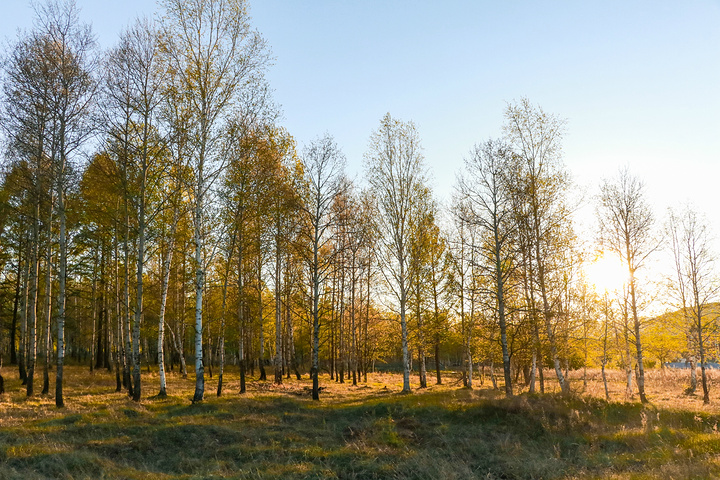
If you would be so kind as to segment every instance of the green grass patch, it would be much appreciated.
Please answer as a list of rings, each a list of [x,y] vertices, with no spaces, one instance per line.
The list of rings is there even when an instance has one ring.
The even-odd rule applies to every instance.
[[[339,385],[324,379],[328,388],[318,403],[306,396],[307,380],[289,382],[279,388],[262,382],[251,382],[247,394],[241,396],[234,390],[232,372],[225,373],[230,382],[223,397],[207,396],[203,403],[190,404],[191,379],[171,378],[168,398],[149,397],[134,403],[123,393],[115,393],[111,375],[97,372],[91,377],[79,369],[68,367],[67,408],[56,410],[51,398],[24,399],[19,395],[7,394],[0,398],[3,426],[0,430],[0,478],[33,479],[37,478],[286,479],[332,478],[353,479],[499,479],[720,478],[720,416],[710,411],[645,406],[630,402],[609,402],[592,398],[523,394],[507,400],[492,390],[469,390],[451,386],[433,387],[404,396],[378,382],[358,387]],[[107,390],[88,388],[96,381],[107,381]],[[11,380],[8,388],[18,388]]]

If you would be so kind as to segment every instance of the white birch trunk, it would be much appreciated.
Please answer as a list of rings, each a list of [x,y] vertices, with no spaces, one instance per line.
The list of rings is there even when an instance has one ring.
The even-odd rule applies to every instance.
[[[178,218],[177,209],[174,210],[173,221],[167,247],[168,249],[165,258],[163,259],[161,283],[161,291],[160,308],[158,322],[158,364],[159,370],[160,390],[158,396],[163,397],[167,396],[165,365],[164,360],[165,354],[164,350],[165,330],[165,318],[168,292],[171,266],[174,248],[174,240],[177,222]]]
[[[56,407],[60,408],[64,407],[63,390],[63,370],[65,350],[65,344],[64,333],[66,310],[66,290],[67,268],[67,242],[66,225],[65,202],[64,192],[61,187],[58,196],[59,238],[59,281],[58,304],[57,339],[56,385],[55,394]],[[62,179],[59,183],[62,185]]]

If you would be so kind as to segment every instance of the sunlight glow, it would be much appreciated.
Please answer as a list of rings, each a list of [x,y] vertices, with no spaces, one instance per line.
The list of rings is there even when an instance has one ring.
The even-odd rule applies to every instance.
[[[615,291],[621,289],[628,275],[627,270],[618,257],[609,253],[604,253],[597,257],[594,262],[588,265],[586,271],[589,281],[594,284],[598,293]]]

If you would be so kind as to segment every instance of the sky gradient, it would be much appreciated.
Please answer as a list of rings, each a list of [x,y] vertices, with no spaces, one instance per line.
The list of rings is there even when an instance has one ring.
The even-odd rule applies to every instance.
[[[275,61],[268,75],[277,102],[283,107],[282,123],[302,146],[328,131],[347,156],[349,173],[362,183],[363,159],[370,134],[385,113],[416,122],[438,199],[449,200],[456,175],[473,145],[500,136],[506,104],[524,96],[547,111],[568,120],[563,155],[577,187],[572,195],[585,198],[578,217],[591,223],[593,198],[602,178],[615,175],[622,165],[643,179],[660,224],[668,207],[690,202],[707,217],[717,235],[720,216],[720,43],[720,1],[550,1],[546,2],[412,1],[310,1],[264,0],[251,2],[252,21],[271,46]],[[113,45],[120,30],[138,15],[153,15],[157,9],[153,2],[134,0],[122,2],[78,0],[83,20],[91,22],[103,48]],[[0,25],[0,36],[12,40],[17,28],[31,27],[33,12],[26,0],[5,0]]]

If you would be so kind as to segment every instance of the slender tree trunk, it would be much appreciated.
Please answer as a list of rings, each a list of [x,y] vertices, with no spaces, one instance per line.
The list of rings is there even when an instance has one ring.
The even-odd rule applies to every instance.
[[[343,264],[340,267],[340,287],[338,297],[338,332],[339,370],[337,377],[340,383],[345,383],[346,346],[344,326],[345,308],[345,270]]]
[[[59,289],[58,296],[57,349],[56,386],[56,406],[60,408],[64,407],[63,392],[63,370],[65,351],[65,340],[64,335],[66,308],[67,251],[66,217],[65,212],[65,197],[61,187],[58,193],[59,240]],[[63,185],[64,181],[60,180],[60,185]]]
[[[703,391],[703,400],[704,404],[709,404],[710,402],[708,381],[706,372],[705,357],[705,350],[704,348],[702,331],[700,331],[698,336],[699,342],[698,346],[700,358],[701,379],[702,383]]]
[[[587,390],[587,376],[588,354],[589,349],[588,342],[588,334],[587,319],[583,317],[583,323],[584,321],[583,328],[584,332],[583,333],[584,353],[583,372],[583,391]]]
[[[336,299],[336,295],[338,294],[337,281],[337,266],[333,264],[332,271],[332,279],[331,298],[330,303],[331,307],[330,318],[330,380],[336,379],[337,337],[337,324],[336,320],[337,316]]]
[[[497,216],[494,221],[493,228],[495,246],[494,251],[495,263],[494,267],[495,271],[495,276],[498,316],[501,339],[501,345],[503,361],[503,367],[506,397],[513,396],[510,359],[508,344],[505,305],[505,284],[504,269],[507,268],[503,263],[502,254],[502,246],[500,238],[500,226],[497,221]]]
[[[177,305],[175,310],[176,314],[176,323],[177,337],[171,330],[174,345],[178,354],[181,367],[182,378],[187,379],[187,367],[185,355],[185,307],[186,289],[185,276],[187,271],[186,260],[186,256],[182,255],[182,271],[176,271],[176,276],[180,276],[176,280],[176,285],[180,282],[180,288],[176,288],[176,299]],[[184,243],[182,252],[187,245]]]
[[[240,393],[243,394],[246,392],[246,369],[245,346],[245,307],[244,286],[243,267],[244,257],[243,232],[239,230],[238,247],[237,280],[238,296],[238,308],[237,312],[238,326],[238,352],[240,371]],[[243,222],[242,213],[239,216],[239,224],[241,229]]]
[[[694,355],[690,355],[688,361],[690,368],[690,386],[687,393],[691,395],[695,395],[697,390],[697,364],[696,359]]]
[[[355,256],[353,253],[353,261],[351,275],[351,294],[350,317],[351,339],[350,367],[352,371],[353,386],[357,385],[357,342],[355,297],[357,280],[355,272]]]
[[[116,349],[116,392],[121,392],[123,386],[127,386],[127,378],[125,374],[127,369],[125,348],[124,325],[124,315],[121,302],[120,285],[120,267],[119,244],[117,218],[115,224],[114,249],[115,279],[115,313],[117,333],[115,345]]]
[[[491,362],[490,367],[490,373],[491,381],[493,385],[493,388],[494,390],[498,390],[497,381],[495,377],[494,366],[494,362]]]
[[[204,375],[203,352],[203,324],[202,320],[203,308],[204,278],[204,269],[202,253],[202,210],[203,206],[202,197],[202,193],[205,187],[203,180],[201,166],[198,180],[196,205],[195,214],[195,232],[194,236],[195,246],[195,291],[196,295],[195,304],[195,371],[196,380],[193,403],[200,402],[204,399]],[[200,159],[204,158],[202,152]]]
[[[441,386],[442,382],[441,374],[440,355],[440,344],[439,335],[436,335],[435,343],[434,348],[434,359],[436,374],[436,384]]]
[[[173,223],[167,246],[167,250],[162,267],[161,290],[160,309],[158,321],[158,362],[160,385],[158,396],[162,398],[167,396],[166,384],[165,361],[165,353],[164,349],[165,339],[165,318],[172,260],[174,248],[174,240],[178,218],[178,208],[174,207]]]
[[[434,316],[435,336],[434,334],[434,359],[436,374],[436,385],[442,385],[440,359],[440,317],[438,300],[439,294],[437,287],[437,282],[435,268],[432,268],[432,274],[433,298],[434,308],[433,312]]]
[[[95,295],[91,294],[94,300],[90,302],[92,311],[91,315],[92,329],[90,347],[89,364],[90,374],[93,375],[96,368],[96,357],[101,351],[97,348],[102,331],[102,327],[98,328],[98,323],[102,321],[102,312],[97,312],[97,301]],[[94,281],[92,291],[96,289],[96,284]]]
[[[473,387],[473,359],[471,350],[469,346],[468,345],[467,354],[467,373],[468,377],[467,388],[472,389]]]
[[[90,361],[95,362],[94,367],[96,369],[109,366],[109,361],[107,355],[107,342],[108,336],[107,331],[108,327],[107,296],[107,288],[105,264],[106,264],[106,250],[104,242],[99,246],[101,247],[99,288],[100,292],[100,304],[97,321],[98,323],[95,352],[95,359]]]
[[[242,394],[246,393],[246,367],[247,363],[245,353],[245,337],[244,326],[241,325],[239,328],[240,329],[239,342],[238,349],[239,347],[238,357],[239,355],[240,371],[240,393]],[[242,310],[242,306],[238,309]]]
[[[40,203],[39,192],[36,192],[36,196],[32,223],[29,265],[29,294],[28,303],[26,307],[29,332],[28,355],[27,387],[26,391],[28,398],[34,394],[34,380],[35,366],[37,358],[37,309],[39,270],[39,233]]]
[[[371,264],[369,258],[367,264],[368,269],[367,282],[367,290],[365,310],[365,321],[363,326],[364,346],[363,378],[363,382],[367,383],[367,377],[370,366],[370,346],[368,330],[370,319],[370,309],[371,301],[370,297],[371,279]]]
[[[343,225],[342,242],[350,251],[349,265],[347,267],[349,274],[349,287],[350,291],[349,306],[349,317],[348,321],[349,335],[348,339],[349,343],[347,358],[348,374],[348,379],[352,378],[353,387],[357,385],[357,347],[358,343],[357,339],[356,310],[356,297],[358,280],[357,269],[357,246],[348,241],[346,226]]]
[[[281,279],[281,268],[282,264],[281,259],[280,238],[280,223],[278,219],[277,224],[275,262],[275,346],[274,369],[274,383],[279,385],[282,384],[282,364],[283,360],[282,349],[282,324]]]
[[[18,241],[18,260],[16,276],[14,301],[13,304],[13,313],[10,334],[10,361],[11,365],[18,364],[18,354],[16,346],[17,331],[18,309],[21,302],[21,281],[23,274],[23,253],[22,242]]]
[[[290,357],[291,361],[290,366],[295,375],[297,380],[301,380],[301,375],[299,369],[299,364],[295,347],[295,339],[294,322],[293,322],[290,304],[291,299],[290,296],[290,288],[288,285],[288,291],[286,305],[286,318],[288,329],[288,344]]]
[[[543,304],[543,314],[550,351],[556,375],[561,388],[562,393],[567,394],[569,393],[569,386],[563,373],[557,349],[557,342],[554,330],[552,324],[552,319],[553,313],[551,309],[547,294],[545,285],[543,267],[539,266],[539,273],[541,293]]]
[[[49,227],[48,234],[48,242],[45,262],[46,264],[45,287],[45,333],[43,380],[42,394],[45,395],[49,393],[49,373],[52,354],[52,347],[53,343],[51,326],[52,312],[52,253],[51,230]],[[51,225],[51,219],[48,224]]]
[[[258,361],[260,372],[260,380],[265,381],[267,378],[264,362],[265,353],[264,336],[264,330],[263,325],[264,321],[263,314],[262,287],[262,280],[261,276],[262,266],[260,261],[258,265],[257,278],[258,306],[259,338],[259,352]]]
[[[221,324],[221,328],[219,342],[219,368],[217,392],[217,397],[221,396],[223,387],[223,380],[225,361],[225,335],[226,325],[227,303],[227,293],[229,280],[230,266],[230,262],[234,252],[234,236],[233,238],[233,245],[228,259],[224,277],[222,293]]]
[[[135,363],[132,353],[133,349],[130,322],[130,260],[129,255],[130,245],[129,232],[130,228],[129,221],[128,198],[125,198],[125,234],[123,247],[124,255],[124,297],[123,302],[124,306],[123,317],[124,352],[125,356],[123,368],[123,383],[128,389],[128,393],[130,397],[134,396],[133,388],[130,369]]]
[[[313,322],[312,345],[312,362],[311,366],[312,388],[312,397],[314,401],[319,401],[319,349],[320,324],[319,313],[320,287],[319,254],[320,239],[317,225],[315,225],[313,247],[313,260],[311,268],[312,290],[312,318]]]
[[[415,304],[418,329],[418,352],[419,378],[420,388],[427,388],[427,378],[424,345],[424,323],[422,318],[421,301],[421,288],[419,275],[416,275],[415,281],[416,305]]]
[[[475,284],[474,278],[471,278],[470,305],[469,320],[467,324],[467,329],[465,343],[466,341],[467,367],[467,388],[472,389],[473,387],[473,356],[471,340],[473,331],[475,311],[476,308],[475,303],[475,289],[471,287]],[[471,266],[475,264],[474,251],[471,257],[470,262]],[[471,268],[471,276],[474,277],[474,269]]]
[[[608,361],[608,346],[609,324],[609,307],[607,299],[607,294],[606,292],[604,301],[605,315],[604,329],[603,344],[603,354],[601,366],[601,370],[604,387],[606,401],[610,401],[610,396],[608,386],[607,378],[605,369]]]
[[[706,339],[704,335],[705,329],[702,321],[703,315],[703,306],[700,300],[696,281],[694,281],[693,286],[695,309],[695,321],[697,329],[698,345],[698,351],[700,358],[701,378],[703,390],[703,401],[705,405],[710,404],[708,379],[707,378],[705,360],[706,362],[705,345],[705,341]]]
[[[632,311],[635,337],[635,341],[637,357],[637,376],[638,392],[640,397],[641,403],[649,403],[645,393],[644,380],[644,365],[642,343],[641,341],[640,322],[637,310],[637,306],[634,270],[631,272],[629,284],[630,288],[631,307]],[[627,258],[631,258],[630,253],[629,240],[626,245],[628,254]]]
[[[138,239],[136,289],[136,307],[135,311],[132,335],[133,381],[133,393],[132,397],[134,401],[139,401],[141,397],[141,385],[140,346],[140,331],[141,321],[143,317],[143,290],[144,286],[143,279],[145,256],[145,185],[146,167],[143,168],[138,216]]]
[[[401,261],[400,268],[400,308],[401,334],[403,361],[403,386],[402,393],[411,393],[410,382],[410,360],[408,340],[408,333],[406,315],[406,310],[407,298],[404,265]]]
[[[23,270],[23,282],[21,302],[20,325],[20,336],[18,357],[19,369],[19,375],[23,385],[27,385],[27,338],[28,334],[27,330],[28,318],[29,284],[30,259],[26,259]]]
[[[101,270],[102,292],[101,302],[103,315],[102,320],[102,330],[104,330],[102,341],[102,364],[109,372],[113,372],[113,353],[114,341],[113,330],[111,320],[109,301],[109,291],[106,273],[106,268],[108,253],[103,254],[105,259],[102,263]],[[104,252],[107,252],[105,245],[103,245]]]
[[[529,385],[529,393],[534,394],[536,390],[536,383],[537,361],[537,352],[535,348],[533,348],[530,374]]]
[[[624,338],[625,354],[626,362],[625,360],[626,378],[626,397],[631,398],[633,394],[632,391],[632,374],[633,376],[632,361],[630,352],[629,329],[627,313],[625,311],[624,320]]]
[[[91,346],[89,366],[91,374],[94,372],[95,364],[95,358],[96,350],[95,352],[96,342],[98,317],[97,306],[97,273],[98,261],[97,254],[99,247],[99,240],[95,247],[95,251],[93,255],[93,266],[91,294],[91,305],[92,313],[91,315],[92,327]]]
[[[312,386],[312,400],[319,401],[319,344],[320,328],[318,311],[319,305],[319,283],[316,278],[313,287],[313,326],[312,349],[312,362],[311,373],[313,385]]]

